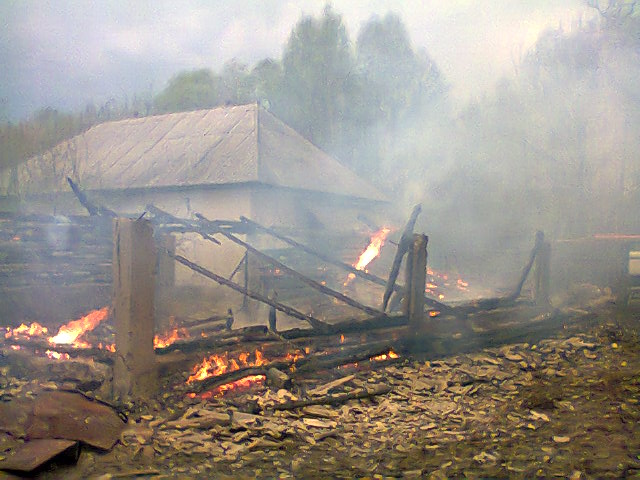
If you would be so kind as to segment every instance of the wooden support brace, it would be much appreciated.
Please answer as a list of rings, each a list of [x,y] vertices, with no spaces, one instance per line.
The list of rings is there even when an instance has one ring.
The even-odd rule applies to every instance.
[[[113,393],[116,398],[125,399],[143,398],[153,394],[157,386],[157,374],[153,347],[154,325],[154,301],[156,257],[153,235],[153,230],[149,221],[142,219],[135,220],[124,218],[116,218],[114,223],[113,278],[113,304],[115,324],[116,356],[114,367]]]
[[[535,286],[534,301],[536,305],[545,307],[550,305],[550,268],[551,246],[549,242],[543,242],[540,248],[536,259],[535,282]]]
[[[408,257],[406,268],[407,295],[405,305],[405,313],[409,320],[410,327],[419,327],[424,319],[424,313],[425,299],[424,295],[426,283],[426,274],[427,252],[428,236],[421,234],[414,234],[412,243],[409,248]]]

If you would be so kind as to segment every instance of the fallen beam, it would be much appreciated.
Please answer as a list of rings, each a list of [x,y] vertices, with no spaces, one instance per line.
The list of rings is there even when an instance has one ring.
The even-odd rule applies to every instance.
[[[241,216],[241,221],[254,228],[262,231],[282,241],[287,244],[319,259],[326,263],[339,267],[361,278],[381,286],[386,286],[388,282],[384,279],[368,272],[364,270],[359,270],[348,264],[317,251],[307,246],[281,234],[270,228],[262,225],[245,217]],[[451,312],[452,308],[444,304],[425,295],[425,302],[426,304],[443,312]],[[403,291],[403,287],[393,284],[393,291]]]
[[[105,207],[95,204],[88,199],[86,195],[79,187],[70,177],[66,177],[67,181],[76,197],[82,205],[88,212],[90,216],[104,216],[113,218],[117,218],[117,214],[111,210]]]
[[[310,315],[305,314],[293,308],[278,302],[272,300],[265,296],[247,289],[194,263],[179,255],[175,255],[167,252],[169,256],[185,266],[200,274],[249,297],[271,306],[284,313],[295,318],[308,322],[314,328],[324,330],[328,324]]]
[[[392,293],[394,292],[395,283],[399,273],[403,257],[409,250],[412,240],[413,231],[417,218],[421,211],[421,205],[416,205],[413,210],[407,223],[403,231],[392,265],[390,273],[383,296],[382,307],[383,311],[387,310],[388,303]]]
[[[319,291],[324,294],[337,299],[345,303],[370,315],[378,315],[385,314],[381,311],[376,309],[362,304],[341,293],[329,288],[289,267],[276,259],[260,251],[246,242],[238,238],[231,233],[224,231],[218,232],[231,241],[243,247],[247,250],[263,260],[273,264],[280,269],[285,272],[314,289]],[[210,221],[200,214],[196,213],[196,217],[206,224]]]

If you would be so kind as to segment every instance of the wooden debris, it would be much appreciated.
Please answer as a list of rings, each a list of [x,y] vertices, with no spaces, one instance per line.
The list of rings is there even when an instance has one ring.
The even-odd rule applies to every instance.
[[[402,260],[408,251],[410,246],[414,228],[417,218],[421,211],[421,205],[416,205],[413,210],[409,219],[402,233],[392,265],[388,281],[383,295],[382,308],[383,312],[387,309],[388,303],[392,293],[394,292],[394,287],[399,273]]]
[[[391,387],[384,385],[368,390],[358,390],[346,394],[333,396],[327,396],[278,404],[273,407],[274,410],[282,411],[283,410],[293,410],[312,405],[331,405],[335,406],[340,405],[354,399],[364,399],[386,394],[392,391]]]
[[[276,389],[285,388],[291,388],[292,382],[290,376],[278,369],[271,366],[266,372],[266,378],[267,382],[271,387]]]
[[[32,440],[10,451],[3,460],[0,460],[0,469],[27,473],[35,470],[51,460],[58,459],[62,460],[66,463],[76,462],[79,456],[79,444],[77,441],[58,439],[39,439],[37,440]]]
[[[119,438],[125,424],[114,410],[101,403],[88,400],[83,396],[69,392],[53,391],[40,393],[35,400],[32,420],[26,432],[28,439],[56,438],[81,441],[95,447],[105,450],[112,448]]]

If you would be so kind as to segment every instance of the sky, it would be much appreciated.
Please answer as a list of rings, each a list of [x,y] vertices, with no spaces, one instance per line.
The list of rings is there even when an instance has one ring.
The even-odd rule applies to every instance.
[[[233,58],[251,65],[266,57],[279,58],[290,32],[302,15],[319,15],[326,4],[326,0],[180,0],[0,0],[0,121],[18,121],[44,106],[69,111],[81,109],[89,102],[100,104],[111,98],[121,99],[158,93],[172,76],[181,70],[201,68],[220,69],[225,62]],[[461,102],[483,95],[503,76],[512,74],[518,61],[543,30],[560,26],[567,30],[594,15],[582,0],[333,0],[330,5],[341,15],[354,42],[359,29],[372,15],[399,14],[409,31],[414,47],[423,48],[436,62],[450,85],[453,98]]]

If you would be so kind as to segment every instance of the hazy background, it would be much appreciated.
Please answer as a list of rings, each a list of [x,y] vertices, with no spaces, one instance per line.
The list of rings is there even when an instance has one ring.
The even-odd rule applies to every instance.
[[[514,0],[433,2],[340,0],[334,2],[265,0],[236,2],[10,1],[0,2],[0,76],[0,166],[12,166],[99,122],[128,117],[257,102],[394,199],[395,218],[405,218],[416,202],[424,206],[417,228],[430,234],[432,261],[476,271],[487,265],[518,265],[540,228],[554,241],[579,241],[604,233],[640,233],[640,16],[640,8],[629,0],[573,1]],[[506,259],[507,251],[520,252]]]
[[[106,0],[88,1],[6,0],[0,3],[0,120],[19,120],[43,106],[66,110],[82,108],[89,102],[102,103],[111,98],[160,91],[171,76],[183,69],[206,68],[220,69],[232,57],[250,65],[265,57],[279,57],[293,27],[302,15],[320,15],[325,1],[307,0],[293,2],[280,0],[208,1],[144,1]],[[569,29],[581,19],[593,17],[593,12],[580,0],[497,0],[485,2],[463,0],[449,1],[338,0],[331,3],[353,37],[373,14],[397,13],[403,20],[415,47],[425,48],[436,62],[451,85],[453,95],[462,101],[480,95],[504,74],[511,74],[524,52],[534,44],[541,31],[561,25]]]

